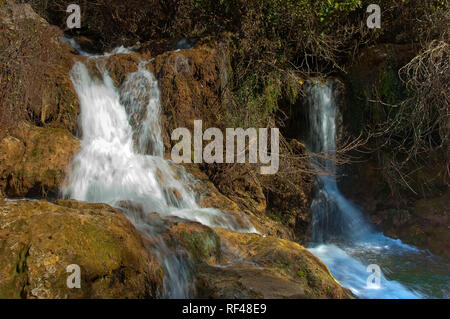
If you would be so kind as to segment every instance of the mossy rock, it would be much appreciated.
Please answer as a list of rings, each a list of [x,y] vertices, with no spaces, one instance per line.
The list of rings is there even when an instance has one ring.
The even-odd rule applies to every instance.
[[[167,233],[170,237],[170,241],[174,247],[179,246],[183,247],[190,255],[196,263],[201,262],[217,262],[221,259],[220,239],[212,229],[195,222],[177,222],[172,225]]]
[[[105,204],[91,204],[72,201],[58,201],[54,204],[43,201],[35,202],[20,201],[16,202],[0,202],[0,298],[149,298],[156,297],[162,289],[161,269],[156,259],[149,250],[148,243],[121,213]],[[66,272],[66,267],[73,264],[79,265],[81,272],[81,288],[68,288],[67,279],[70,274]]]
[[[79,150],[79,141],[70,134],[67,130],[56,128],[48,128],[36,127],[26,123],[21,123],[18,128],[11,133],[11,135],[0,141],[0,151],[10,155],[0,156],[0,186],[7,197],[55,197],[66,175],[66,170],[70,161],[75,153]]]
[[[262,236],[258,234],[238,233],[218,228],[214,230],[220,238],[223,255],[220,264],[204,263],[197,268],[197,289],[200,297],[226,298],[354,298],[353,294],[348,290],[341,287],[331,274],[326,266],[316,257],[297,243],[269,236]]]

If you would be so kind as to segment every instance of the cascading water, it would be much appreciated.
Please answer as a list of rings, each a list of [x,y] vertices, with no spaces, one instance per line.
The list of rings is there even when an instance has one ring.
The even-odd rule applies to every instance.
[[[232,216],[213,208],[200,208],[196,202],[195,195],[188,186],[189,176],[182,168],[163,158],[164,148],[161,135],[159,90],[157,81],[151,72],[145,69],[147,62],[142,62],[136,72],[129,74],[121,86],[117,89],[104,66],[104,60],[114,53],[127,53],[126,48],[101,56],[91,56],[101,74],[101,78],[93,77],[84,63],[76,62],[71,71],[71,77],[80,101],[81,112],[80,123],[82,134],[81,149],[72,162],[71,172],[62,191],[64,197],[82,201],[107,203],[124,210],[128,217],[141,232],[151,239],[154,252],[159,259],[164,271],[164,290],[160,297],[185,298],[192,294],[191,275],[185,259],[179,252],[170,250],[160,235],[164,228],[164,223],[154,218],[154,212],[166,217],[175,217],[199,222],[207,226],[229,228],[236,231],[257,232],[244,218],[239,222]]]
[[[342,285],[349,288],[358,296],[364,298],[397,298],[448,297],[448,264],[439,258],[376,232],[366,221],[361,212],[340,193],[336,181],[336,169],[334,161],[328,160],[336,150],[336,116],[337,108],[334,97],[333,81],[322,82],[311,82],[307,84],[309,124],[308,149],[312,152],[320,155],[313,161],[316,168],[327,173],[317,176],[317,190],[311,205],[313,217],[312,230],[312,240],[309,250],[327,264],[331,272]],[[365,270],[369,264],[378,264],[382,270],[380,286],[376,289],[367,285],[367,278],[371,274]]]
[[[336,172],[336,166],[334,161],[326,159],[334,157],[336,148],[336,106],[333,97],[333,85],[331,81],[324,85],[309,85],[308,103],[309,107],[308,112],[310,129],[308,145],[311,152],[322,155],[315,158],[315,165],[327,174],[318,176],[318,190],[315,197],[312,202],[311,208],[313,212],[313,229],[312,240],[315,242],[321,242],[335,237],[346,238],[361,236],[369,231],[369,226],[362,218],[361,214],[343,198],[338,189],[335,178]]]

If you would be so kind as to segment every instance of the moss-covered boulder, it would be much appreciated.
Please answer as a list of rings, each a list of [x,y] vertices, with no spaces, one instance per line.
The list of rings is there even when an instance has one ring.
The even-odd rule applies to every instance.
[[[65,178],[67,166],[73,155],[79,150],[79,141],[70,134],[67,130],[56,128],[45,128],[33,126],[27,123],[22,123],[11,134],[0,141],[0,190],[8,197],[54,197],[58,195],[58,190]]]
[[[173,223],[164,234],[166,241],[173,247],[183,248],[185,250],[189,253],[192,261],[196,264],[205,262],[206,263],[218,263],[221,259],[221,243],[220,239],[214,231],[214,230],[199,223],[193,222],[178,221]]]
[[[342,288],[322,262],[299,244],[289,241],[270,236],[264,236],[257,234],[241,233],[219,228],[212,229],[197,223],[178,221],[172,223],[164,235],[168,243],[173,247],[182,247],[188,254],[195,278],[196,298],[351,298],[354,296],[346,289]]]
[[[353,298],[352,294],[346,289],[342,288],[330,273],[327,267],[317,258],[297,243],[269,236],[263,236],[256,234],[238,233],[223,229],[214,229],[220,239],[222,247],[221,264],[204,263],[198,268],[197,281],[198,293],[200,297],[241,298]]]
[[[0,298],[151,298],[157,296],[162,286],[162,271],[154,256],[149,251],[148,243],[120,212],[104,204],[90,204],[71,201],[58,201],[54,204],[45,201],[33,202],[26,201],[8,202],[0,202]],[[68,288],[67,279],[71,274],[66,271],[67,266],[77,264],[81,270],[81,288]]]

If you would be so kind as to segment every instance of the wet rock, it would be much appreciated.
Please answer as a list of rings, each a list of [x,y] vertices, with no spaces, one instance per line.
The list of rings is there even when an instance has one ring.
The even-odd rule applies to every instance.
[[[43,201],[36,202],[19,201],[15,202],[0,202],[0,298],[149,298],[156,297],[162,286],[162,271],[156,259],[149,251],[147,242],[120,212],[105,204],[91,204],[72,201],[58,201],[54,204]],[[79,265],[81,270],[81,289],[69,289],[66,283],[69,275],[66,271],[66,267],[73,264]]]
[[[360,163],[355,163],[345,169],[347,176],[341,180],[340,187],[344,194],[361,209],[370,221],[374,224],[387,236],[400,239],[405,243],[413,245],[423,249],[428,249],[433,253],[450,259],[450,251],[447,243],[450,239],[450,227],[448,203],[450,199],[448,189],[436,194],[418,198],[418,196],[393,195],[390,191],[379,168],[372,160]],[[425,168],[430,176],[434,174],[431,169]]]
[[[169,194],[173,197],[177,199],[178,201],[182,201],[183,199],[183,197],[179,190],[175,188],[170,188],[169,190]]]
[[[164,235],[167,241],[173,247],[183,248],[190,253],[190,257],[192,257],[195,263],[216,263],[220,261],[221,257],[221,252],[220,239],[212,229],[199,223],[193,222],[178,221],[172,220],[172,223]]]
[[[329,272],[328,268],[318,259],[301,246],[293,242],[269,236],[264,237],[257,234],[239,233],[219,228],[211,229],[197,223],[178,222],[173,224],[165,235],[173,245],[180,245],[190,254],[196,279],[196,297],[201,298],[351,298],[352,294],[338,284]]]
[[[138,54],[134,52],[127,54],[116,54],[111,56],[107,58],[103,58],[100,60],[104,60],[104,64],[99,64],[104,66],[107,71],[109,75],[113,80],[116,87],[119,88],[124,81],[128,75],[138,70],[139,62],[148,60],[148,56]],[[97,68],[98,62],[94,60],[95,61],[88,61],[88,67],[93,70]]]
[[[386,235],[396,238],[399,238],[406,243],[411,244],[420,248],[425,248],[438,255],[450,260],[450,251],[448,243],[450,240],[450,211],[448,203],[450,202],[450,193],[448,190],[444,195],[433,198],[420,199],[414,203],[414,205],[410,211],[403,209],[391,209],[388,213],[382,214],[382,219],[380,225]],[[378,212],[370,216],[376,217],[381,215]]]

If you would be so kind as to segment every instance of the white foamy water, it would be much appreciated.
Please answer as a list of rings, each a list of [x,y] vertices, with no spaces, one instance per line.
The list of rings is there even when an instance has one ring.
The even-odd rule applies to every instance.
[[[309,250],[326,264],[336,279],[344,286],[352,290],[355,295],[364,298],[419,298],[439,296],[444,297],[448,296],[448,264],[434,256],[408,245],[403,244],[400,240],[393,240],[374,230],[372,226],[366,221],[361,211],[346,199],[341,193],[336,183],[336,168],[334,162],[319,157],[314,163],[316,167],[325,168],[329,176],[317,176],[317,190],[311,205],[312,215],[312,241]],[[308,140],[308,149],[312,152],[330,156],[336,151],[336,120],[337,106],[335,102],[332,81],[324,83],[317,82],[308,84],[307,88],[309,111],[308,109],[310,131]],[[368,288],[367,281],[370,274],[367,270],[369,264],[378,264],[382,271],[380,289]],[[398,279],[393,280],[386,277]]]
[[[66,43],[70,45],[76,50],[78,54],[82,56],[94,58],[103,57],[107,57],[118,54],[127,54],[131,52],[131,50],[122,46],[116,48],[109,52],[102,54],[92,54],[85,51],[81,48],[81,47],[74,39],[70,38],[64,36],[64,37],[59,38],[61,42]]]
[[[164,269],[164,290],[161,297],[186,298],[192,294],[192,277],[182,253],[170,250],[159,234],[165,228],[160,224],[151,224],[149,217],[154,211],[161,216],[176,217],[198,222],[208,226],[229,228],[235,231],[256,232],[255,228],[244,218],[238,222],[235,217],[216,209],[199,207],[194,193],[187,183],[193,179],[182,168],[163,158],[164,150],[161,133],[160,116],[160,94],[157,81],[152,73],[145,69],[146,63],[141,63],[137,72],[128,75],[121,87],[116,88],[104,65],[105,56],[89,57],[98,60],[97,67],[102,74],[101,78],[94,78],[83,63],[77,61],[71,71],[70,75],[79,98],[81,107],[80,126],[82,131],[81,150],[72,161],[71,170],[62,193],[64,197],[89,202],[100,202],[123,208],[126,200],[125,210],[129,218],[139,230],[150,238],[154,244],[154,252],[158,257]]]
[[[349,288],[355,295],[365,298],[375,298],[379,299],[383,298],[396,299],[414,299],[422,297],[420,293],[408,290],[398,282],[388,280],[382,273],[379,288],[368,288],[367,283],[367,279],[370,274],[366,271],[368,265],[350,255],[344,250],[338,246],[333,244],[321,244],[308,250],[322,260],[330,269],[331,272],[342,285]]]

